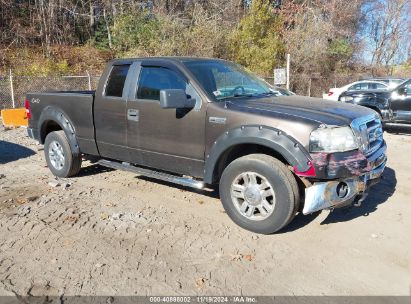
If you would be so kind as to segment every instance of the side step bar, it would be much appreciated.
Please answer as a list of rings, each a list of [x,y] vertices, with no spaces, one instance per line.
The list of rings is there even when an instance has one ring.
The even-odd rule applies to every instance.
[[[394,127],[401,128],[411,128],[411,124],[397,123],[384,123],[383,125],[387,127],[392,127],[396,128]]]
[[[115,169],[133,172],[134,173],[148,177],[188,187],[199,189],[203,189],[205,186],[203,182],[188,178],[174,175],[135,166],[125,162],[119,162],[102,159],[97,162],[97,163],[103,166]]]

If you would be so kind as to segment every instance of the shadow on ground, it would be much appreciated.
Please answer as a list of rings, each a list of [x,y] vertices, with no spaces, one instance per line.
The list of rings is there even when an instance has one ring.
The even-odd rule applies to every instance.
[[[82,167],[78,175],[76,176],[81,177],[83,177],[95,175],[102,173],[114,171],[116,169],[114,169],[99,165],[100,164],[93,164],[86,167]]]
[[[198,189],[187,187],[169,182],[136,174],[135,178],[137,178],[145,181],[163,185],[177,189],[183,191],[187,191],[207,196],[214,198],[219,198],[218,187],[214,188],[204,189]],[[102,173],[114,171],[116,170],[114,169],[97,164],[93,164],[86,167],[82,167],[80,173],[79,171],[78,177],[82,177],[96,175]]]
[[[392,168],[386,167],[382,180],[371,188],[372,190],[360,207],[352,207],[354,206],[339,209],[337,208],[326,217],[321,223],[321,225],[349,221],[358,217],[367,216],[378,209],[378,205],[385,203],[393,194],[395,190],[397,182],[395,172]],[[308,215],[298,214],[292,222],[282,230],[279,233],[287,233],[302,228],[312,222],[320,215],[321,211]],[[177,185],[171,183],[142,176],[137,177],[150,182],[153,182],[176,188],[182,190],[189,191],[214,198],[219,198],[218,189],[206,190],[198,190]]]
[[[157,179],[144,176],[135,176],[138,178],[142,180],[159,184],[171,187],[182,191],[186,191],[195,193],[213,198],[215,198],[219,199],[219,194],[218,187],[201,189],[197,189],[180,185],[165,181]]]
[[[388,127],[385,127],[384,131],[385,131],[390,134],[395,135],[400,135],[411,136],[411,124],[409,128],[408,128],[392,126]]]
[[[20,159],[29,157],[35,154],[35,151],[32,150],[21,145],[1,140],[0,143],[0,164],[4,164],[15,161]]]
[[[397,181],[395,172],[392,168],[386,167],[383,175],[383,179],[377,184],[372,187],[367,197],[364,201],[361,206],[357,207],[352,207],[340,209],[336,209],[332,212],[329,215],[321,224],[326,224],[349,221],[358,217],[364,216],[368,216],[374,212],[378,209],[378,205],[385,203],[394,193],[396,188]]]
[[[363,216],[367,216],[378,209],[378,205],[384,203],[392,196],[395,191],[397,182],[395,171],[387,166],[380,182],[372,187],[367,198],[365,200],[360,207],[347,207],[339,209],[337,208],[326,217],[321,223],[321,225],[348,221]],[[156,179],[144,176],[137,175],[136,178],[150,182],[163,185],[184,191],[188,191],[213,198],[219,198],[218,187],[207,189],[195,189]],[[295,217],[293,221],[278,233],[287,233],[304,227],[312,222],[320,215],[321,211],[306,215],[300,213]],[[94,163],[93,165],[83,168],[78,176],[86,176],[106,172],[113,171],[113,169],[104,167]]]

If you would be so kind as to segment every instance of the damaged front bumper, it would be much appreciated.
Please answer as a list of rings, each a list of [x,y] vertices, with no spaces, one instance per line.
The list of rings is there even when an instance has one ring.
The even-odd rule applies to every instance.
[[[376,154],[375,152],[373,159],[369,163],[372,169],[369,171],[358,176],[322,182],[315,182],[309,187],[305,189],[305,199],[303,211],[303,214],[309,214],[320,210],[337,208],[360,202],[366,197],[367,189],[378,182],[386,166],[387,158],[385,154],[386,148],[385,143]]]

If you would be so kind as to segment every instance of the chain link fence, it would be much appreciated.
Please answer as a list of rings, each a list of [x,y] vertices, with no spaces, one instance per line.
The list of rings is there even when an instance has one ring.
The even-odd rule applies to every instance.
[[[12,91],[11,86],[10,79],[7,75],[7,77],[3,76],[0,76],[0,109],[9,108],[13,107],[12,106]]]
[[[299,74],[290,74],[290,90],[299,95],[305,96],[318,97],[322,98],[324,94],[327,94],[330,88],[341,87],[353,82],[357,81],[361,79],[360,75],[354,75],[326,77],[319,76],[315,75]],[[273,85],[274,85],[274,77],[265,77],[264,80]]]
[[[360,76],[358,75],[337,76],[331,77],[314,76],[301,74],[294,74],[296,75],[291,75],[290,80],[291,85],[290,89],[295,91],[298,95],[302,95],[316,97],[323,97],[323,94],[327,94],[330,88],[341,87],[353,82],[360,80]]]
[[[35,76],[18,76],[9,75],[5,76],[0,76],[0,109],[19,107],[23,107],[26,94],[30,92],[60,91],[81,90],[95,90],[97,86],[100,76],[82,75],[72,76],[49,76],[45,77]],[[360,79],[358,75],[325,77],[303,74],[294,74],[290,76],[290,90],[299,95],[317,97],[323,97],[323,94],[326,94],[330,88],[342,86]],[[268,83],[273,84],[275,78],[271,77],[266,77],[265,79]]]
[[[97,86],[100,76],[83,75],[77,76],[69,75],[71,76],[46,76],[42,77],[38,76],[14,76],[12,75],[0,76],[0,109],[24,107],[24,102],[26,94],[30,92],[60,91],[81,90],[95,90]]]

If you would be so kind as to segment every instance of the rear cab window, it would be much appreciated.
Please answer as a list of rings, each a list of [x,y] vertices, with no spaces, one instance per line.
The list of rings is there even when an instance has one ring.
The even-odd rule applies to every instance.
[[[105,90],[105,96],[110,97],[121,97],[123,96],[123,92],[124,86],[126,79],[130,66],[129,64],[123,65],[113,65],[109,76],[107,82]]]

